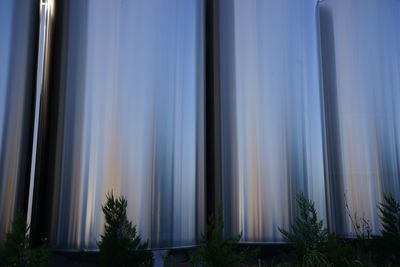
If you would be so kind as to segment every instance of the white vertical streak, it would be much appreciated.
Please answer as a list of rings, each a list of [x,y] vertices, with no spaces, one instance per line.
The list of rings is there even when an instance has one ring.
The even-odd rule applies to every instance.
[[[46,65],[48,58],[48,44],[50,29],[49,25],[51,22],[52,0],[41,0],[40,7],[40,26],[39,30],[38,53],[37,73],[36,77],[35,98],[34,125],[33,133],[32,154],[31,166],[30,171],[29,194],[28,202],[27,219],[27,223],[30,224],[31,223],[34,187],[36,167],[36,160],[38,145],[38,137],[40,113],[41,100],[43,89],[45,85],[45,72]]]

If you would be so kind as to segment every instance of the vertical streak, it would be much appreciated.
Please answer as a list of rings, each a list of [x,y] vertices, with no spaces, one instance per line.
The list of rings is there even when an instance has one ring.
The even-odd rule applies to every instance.
[[[207,200],[206,209],[207,217],[215,213],[221,201],[221,173],[219,164],[220,160],[220,114],[219,105],[220,101],[219,82],[219,63],[218,26],[219,0],[205,0],[205,87],[205,123],[206,127],[205,131],[206,145],[205,151],[206,185],[206,194]]]
[[[327,203],[332,203],[332,208],[327,210],[327,214],[329,225],[331,229],[342,229],[342,216],[343,198],[341,197],[334,202],[335,196],[343,196],[344,192],[341,191],[341,175],[342,171],[339,163],[341,159],[339,125],[337,114],[338,112],[336,74],[335,52],[334,48],[335,38],[333,34],[332,15],[327,9],[322,7],[318,9],[318,18],[320,47],[321,75],[321,97],[323,118],[322,119],[324,135],[324,154],[326,195]]]
[[[51,34],[53,15],[53,0],[41,0],[40,5],[40,16],[38,50],[37,70],[36,81],[34,116],[33,138],[32,147],[32,157],[30,174],[27,218],[27,222],[30,226],[32,215],[34,189],[35,181],[38,145],[38,141],[40,122],[42,118],[40,110],[42,109],[44,95],[47,84],[49,57],[51,45]]]

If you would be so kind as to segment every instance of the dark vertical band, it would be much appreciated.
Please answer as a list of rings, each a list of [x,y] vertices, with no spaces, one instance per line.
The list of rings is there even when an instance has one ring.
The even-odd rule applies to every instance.
[[[49,143],[50,117],[52,113],[49,108],[51,96],[54,90],[51,90],[50,77],[54,71],[52,68],[53,48],[54,43],[53,40],[55,12],[54,8],[55,0],[49,1],[39,1],[41,5],[46,2],[48,8],[52,4],[52,11],[48,11],[48,16],[46,21],[42,21],[43,18],[40,18],[41,24],[45,23],[47,29],[46,39],[39,40],[39,50],[41,42],[45,42],[43,56],[38,52],[38,63],[41,59],[44,65],[38,67],[38,72],[40,76],[39,68],[42,68],[42,77],[37,77],[38,80],[42,79],[42,84],[37,83],[36,90],[40,90],[40,100],[35,103],[39,106],[37,117],[38,117],[36,152],[31,155],[35,157],[35,161],[31,168],[33,175],[33,186],[30,190],[32,195],[30,211],[31,215],[30,219],[31,229],[30,235],[32,244],[35,246],[41,244],[41,239],[48,236],[44,231],[45,227],[45,214],[49,206],[47,191],[46,189],[49,183],[48,174],[50,167],[48,153],[50,147]]]
[[[220,143],[220,101],[219,78],[219,62],[218,15],[219,0],[205,0],[205,106],[205,136],[206,140],[205,144],[206,186],[206,210],[207,218],[216,212],[217,208],[221,205],[221,186],[222,182],[221,178],[220,157],[221,150]]]
[[[339,124],[337,115],[338,113],[337,87],[335,51],[334,47],[335,45],[333,24],[331,11],[318,4],[317,15],[319,26],[320,54],[321,74],[321,90],[323,119],[322,117],[324,136],[324,146],[325,188],[327,204],[327,213],[330,230],[340,233],[344,231],[345,223],[343,220],[347,215],[343,213],[342,208],[345,205],[344,200],[345,199],[341,176],[342,175],[341,160]]]

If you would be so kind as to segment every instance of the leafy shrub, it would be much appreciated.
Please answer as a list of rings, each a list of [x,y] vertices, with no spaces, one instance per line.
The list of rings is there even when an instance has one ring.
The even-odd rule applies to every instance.
[[[299,210],[299,215],[295,218],[295,222],[291,226],[289,231],[279,228],[279,231],[283,234],[285,241],[290,242],[293,248],[291,252],[294,262],[302,266],[351,266],[356,265],[357,260],[354,257],[354,251],[352,247],[343,241],[335,234],[329,233],[328,229],[323,226],[323,221],[318,219],[318,215],[313,202],[309,200],[302,194],[298,194],[296,200]]]
[[[256,258],[258,254],[258,250],[250,250],[248,247],[240,251],[237,243],[242,239],[242,234],[227,238],[223,238],[223,230],[224,226],[222,213],[222,209],[220,208],[217,213],[209,217],[206,234],[202,234],[202,239],[200,242],[200,246],[196,249],[191,257],[191,262],[194,264],[199,264],[204,267],[214,267],[229,266],[229,267],[244,266],[247,262]]]
[[[123,197],[115,198],[113,193],[108,194],[106,203],[102,208],[105,218],[105,232],[98,244],[100,251],[99,255],[100,259],[100,264],[103,266],[117,266],[121,267],[134,266],[152,266],[153,262],[153,255],[151,251],[147,250],[148,246],[147,242],[142,243],[140,238],[137,234],[136,228],[127,218],[126,210],[127,206],[127,200]]]
[[[341,239],[337,234],[333,233],[329,233],[327,243],[324,244],[324,251],[327,256],[328,261],[330,262],[331,266],[370,266],[366,264],[369,262],[369,261],[363,257],[363,252],[359,252],[351,243],[351,241]]]
[[[352,239],[352,245],[357,262],[361,263],[364,265],[372,263],[374,255],[372,233],[372,229],[370,225],[370,221],[363,217],[359,218],[357,215],[357,213],[351,214],[349,206],[347,202],[347,198],[345,193],[345,207],[355,233],[355,239],[356,240]]]
[[[29,242],[29,226],[26,221],[25,217],[21,211],[17,210],[14,219],[12,223],[12,228],[11,232],[6,233],[4,247],[4,249],[2,253],[0,262],[2,263],[1,267],[6,267],[10,266],[17,267],[44,267],[50,265],[50,250],[46,244],[44,244],[37,248],[31,248]]]
[[[386,195],[385,194],[383,203],[378,203],[378,208],[380,212],[381,226],[381,236],[374,236],[376,246],[376,250],[378,253],[378,262],[385,262],[393,264],[400,265],[400,204],[392,197],[394,196]]]
[[[299,194],[296,199],[297,204],[300,212],[296,218],[294,223],[289,231],[279,228],[279,231],[283,234],[285,241],[286,241],[292,244],[294,250],[294,254],[298,262],[303,262],[307,259],[313,259],[313,262],[317,262],[323,264],[320,266],[328,266],[321,263],[326,262],[325,245],[328,241],[329,235],[328,230],[323,226],[323,222],[318,219],[316,210],[313,202],[305,198],[303,194]],[[314,265],[306,265],[310,267]]]

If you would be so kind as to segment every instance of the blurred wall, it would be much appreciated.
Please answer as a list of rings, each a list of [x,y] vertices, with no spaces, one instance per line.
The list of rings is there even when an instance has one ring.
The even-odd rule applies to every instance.
[[[12,219],[16,209],[26,210],[30,162],[33,108],[36,68],[37,33],[39,8],[39,2],[28,0],[0,0],[0,7],[0,123],[0,240],[4,239],[4,233],[10,229]]]
[[[378,232],[380,224],[378,214],[377,203],[383,201],[383,194],[391,194],[400,201],[400,1],[396,0],[379,1],[375,0],[325,0],[319,2],[319,11],[323,89],[325,141],[325,163],[327,190],[328,221],[332,229],[346,236],[351,236],[355,234],[349,215],[361,225],[363,219],[368,222],[374,233]]]
[[[400,199],[400,2],[396,0],[221,0],[213,2],[213,40],[207,43],[214,49],[207,60],[210,65],[204,66],[205,23],[204,2],[199,0],[150,0],[142,1],[71,0],[57,2],[50,70],[45,105],[41,112],[32,226],[35,238],[47,237],[56,249],[95,249],[104,225],[101,207],[108,191],[128,199],[128,214],[144,240],[148,239],[152,248],[196,245],[204,228],[207,201],[217,201],[220,193],[224,216],[226,236],[243,232],[243,242],[282,242],[278,227],[288,228],[297,213],[295,197],[300,191],[314,201],[320,215],[331,229],[347,237],[354,236],[354,231],[349,215],[357,222],[367,221],[375,234],[380,228],[376,205],[387,192]],[[16,208],[26,209],[32,146],[33,110],[37,53],[38,1],[16,0],[0,0],[0,168],[0,241],[7,230]],[[218,145],[213,168],[221,172],[221,187],[206,192],[205,167],[205,149]],[[214,87],[212,108],[205,94],[205,67],[213,70],[208,81]],[[215,126],[212,146],[204,133],[213,132]],[[205,119],[206,110],[212,110],[216,117]]]
[[[107,192],[125,196],[128,201],[128,216],[138,228],[138,232],[144,240],[149,239],[151,247],[180,246],[195,245],[204,223],[204,171],[203,134],[204,130],[203,47],[203,1],[191,0],[114,1],[98,0],[73,0],[59,3],[57,16],[62,17],[56,29],[57,38],[54,56],[58,70],[52,84],[58,95],[52,98],[59,104],[53,106],[53,124],[52,147],[49,158],[53,169],[49,175],[51,186],[48,191],[48,233],[51,244],[60,249],[95,248],[105,224],[100,206],[105,202]]]
[[[296,213],[296,194],[301,192],[314,201],[321,217],[325,219],[325,189],[323,151],[323,130],[321,120],[321,99],[319,75],[319,61],[316,10],[316,1],[281,0],[263,1],[222,0],[220,10],[220,54],[222,158],[223,203],[227,235],[243,232],[243,241],[252,242],[278,242],[283,239],[277,227],[288,228]]]

